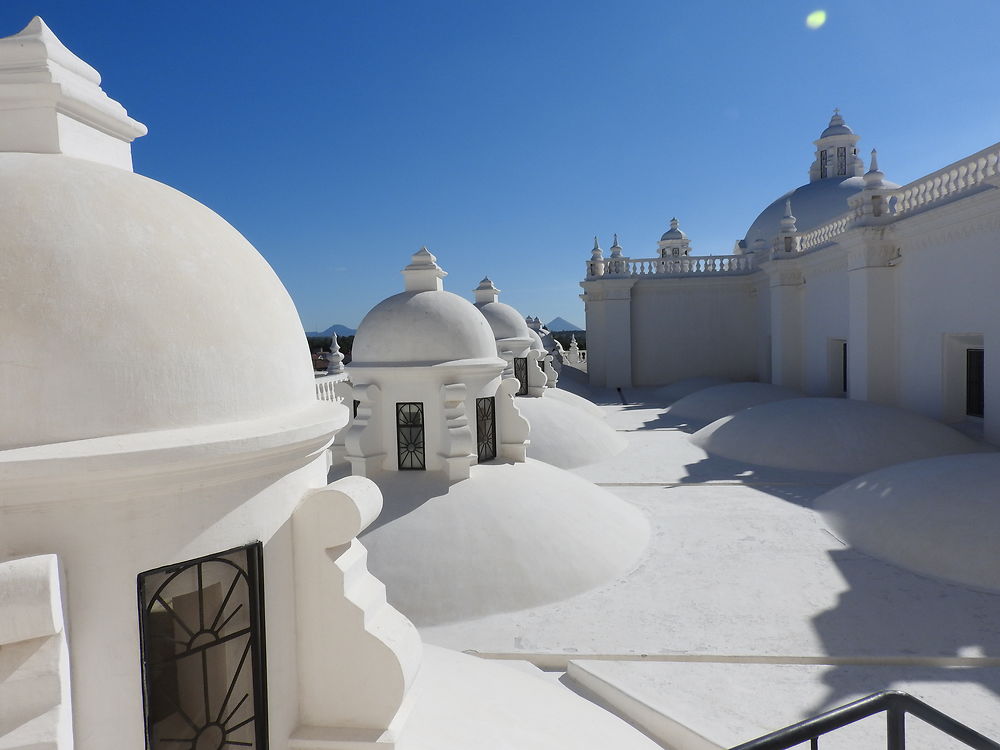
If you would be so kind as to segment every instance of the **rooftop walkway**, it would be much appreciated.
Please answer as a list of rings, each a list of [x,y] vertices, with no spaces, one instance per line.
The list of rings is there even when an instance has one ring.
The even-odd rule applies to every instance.
[[[919,576],[851,549],[830,531],[812,507],[817,497],[848,477],[768,468],[712,457],[688,441],[689,426],[670,419],[654,389],[625,390],[625,405],[614,391],[595,391],[571,374],[559,383],[603,405],[610,423],[630,441],[626,452],[573,472],[608,489],[644,511],[653,526],[651,542],[635,569],[617,580],[564,601],[536,608],[422,629],[427,642],[496,659],[520,660],[562,674],[563,683],[613,708],[665,745],[680,750],[727,747],[884,688],[904,689],[990,737],[1000,738],[1000,596]],[[872,719],[869,729],[841,730],[840,739],[822,740],[822,748],[856,747],[857,734],[884,733],[884,720]],[[910,748],[946,747],[952,740],[916,726],[907,731]]]

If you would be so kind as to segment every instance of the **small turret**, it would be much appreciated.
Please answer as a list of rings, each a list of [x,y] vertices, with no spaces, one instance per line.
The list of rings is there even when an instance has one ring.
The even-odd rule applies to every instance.
[[[500,291],[488,277],[484,277],[477,288],[474,290],[475,298],[475,304],[478,306],[486,304],[493,303],[498,301]]]
[[[827,127],[821,134],[820,138],[814,142],[816,146],[815,159],[810,168],[810,181],[834,178],[844,179],[850,177],[863,175],[864,166],[857,154],[856,144],[860,139],[845,122],[837,108],[834,112]]]
[[[658,244],[659,257],[677,257],[690,255],[690,241],[685,233],[679,229],[679,223],[677,218],[670,219],[670,229],[662,235]]]

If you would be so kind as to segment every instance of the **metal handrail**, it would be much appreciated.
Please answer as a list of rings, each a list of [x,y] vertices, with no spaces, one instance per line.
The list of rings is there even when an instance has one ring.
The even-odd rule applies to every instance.
[[[883,711],[887,714],[887,750],[905,750],[905,713],[913,715],[975,750],[1000,750],[1000,744],[990,739],[907,693],[899,691],[882,691],[737,746],[730,750],[785,750],[809,740],[812,750],[817,750],[819,736]]]

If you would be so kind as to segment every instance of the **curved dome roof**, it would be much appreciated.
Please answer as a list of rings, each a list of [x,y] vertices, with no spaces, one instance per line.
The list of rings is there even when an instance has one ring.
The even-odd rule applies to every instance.
[[[538,351],[546,351],[543,341],[539,333],[533,330],[529,329],[529,337],[531,341],[531,349]]]
[[[686,233],[679,229],[679,221],[675,218],[671,218],[671,228],[668,230],[661,236],[660,241],[679,240],[683,240],[687,239]]]
[[[834,531],[857,549],[913,571],[972,586],[1000,590],[1000,546],[996,542],[1000,529],[1000,506],[997,502],[997,488],[1000,484],[1000,453],[955,455],[920,460],[889,467],[852,480],[822,495],[815,504]]]
[[[769,402],[803,397],[801,393],[790,388],[767,383],[751,382],[741,382],[719,385],[699,390],[684,397],[671,404],[665,411],[672,417],[702,426],[747,408]]]
[[[474,466],[470,479],[445,487],[425,472],[387,472],[378,479],[385,500],[380,516],[359,538],[367,550],[371,574],[386,584],[388,601],[420,627],[471,619],[551,603],[613,581],[633,568],[648,544],[650,524],[639,509],[605,489],[541,461],[530,460],[525,463],[488,463]]]
[[[828,398],[794,398],[754,406],[713,422],[692,435],[691,441],[710,453],[752,464],[797,470],[851,474],[860,474],[894,464],[942,455],[980,452],[988,449],[953,429],[926,417],[909,411],[862,401]]]
[[[627,440],[607,423],[603,417],[580,405],[560,397],[550,398],[558,389],[548,389],[542,398],[518,399],[518,409],[530,424],[530,442],[527,448],[527,456],[564,469],[571,469],[605,460],[623,452],[628,446]]]
[[[0,450],[123,434],[240,421],[281,414],[316,402],[304,333],[293,303],[272,269],[241,234],[208,208],[172,188],[123,169],[55,154],[0,153],[0,227],[0,316],[5,331],[0,346]]]
[[[497,301],[475,305],[485,318],[491,329],[496,340],[509,339],[529,339],[531,331],[526,324],[525,320],[517,310],[509,305]]]
[[[744,241],[747,250],[753,250],[755,242],[759,239],[767,243],[768,249],[779,232],[780,223],[785,211],[785,201],[790,199],[792,212],[796,219],[796,227],[799,232],[807,232],[833,219],[849,210],[848,199],[864,188],[864,182],[862,176],[821,179],[803,185],[777,198],[761,212],[746,233]],[[883,183],[888,190],[900,186],[887,180]]]
[[[494,335],[486,319],[470,302],[459,296],[443,290],[415,290],[400,293],[384,300],[370,310],[358,327],[354,340],[351,367],[386,364],[436,364],[450,361],[476,359],[497,359]]]

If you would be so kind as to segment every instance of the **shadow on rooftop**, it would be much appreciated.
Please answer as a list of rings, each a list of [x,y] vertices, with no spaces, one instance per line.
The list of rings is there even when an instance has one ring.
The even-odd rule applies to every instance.
[[[813,627],[831,657],[880,659],[886,657],[923,658],[987,657],[1000,660],[1000,594],[979,591],[915,574],[850,548],[827,552],[850,587],[839,596],[836,606],[813,617]],[[892,688],[902,681],[975,683],[1000,697],[1000,666],[942,668],[931,664],[883,665],[871,669],[848,665],[831,667],[822,678],[829,694],[811,710],[818,712],[840,704],[849,696]]]

